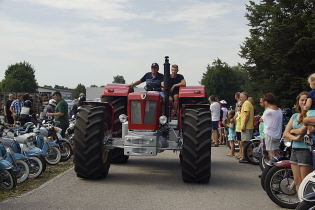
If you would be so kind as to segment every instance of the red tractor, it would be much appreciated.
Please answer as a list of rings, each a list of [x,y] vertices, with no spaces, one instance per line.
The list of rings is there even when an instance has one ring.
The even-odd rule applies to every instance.
[[[154,156],[166,150],[180,151],[179,155],[182,169],[182,177],[184,182],[208,183],[211,175],[211,127],[210,129],[211,118],[208,104],[206,98],[204,86],[191,86],[181,87],[179,91],[179,107],[177,119],[171,119],[170,115],[169,92],[168,83],[170,76],[170,65],[168,57],[165,57],[164,70],[164,75],[165,97],[161,96],[160,92],[153,91],[133,92],[127,85],[117,84],[108,84],[104,89],[102,96],[102,102],[87,102],[79,108],[74,135],[74,157],[75,171],[78,177],[88,179],[106,178],[111,163],[124,163],[128,161],[129,156]]]

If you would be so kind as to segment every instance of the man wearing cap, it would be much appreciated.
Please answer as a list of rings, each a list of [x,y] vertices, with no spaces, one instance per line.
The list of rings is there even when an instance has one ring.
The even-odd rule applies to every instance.
[[[156,63],[152,63],[151,68],[151,72],[146,73],[141,79],[137,81],[130,84],[129,87],[131,88],[136,86],[144,82],[146,82],[146,84],[145,89],[148,91],[161,91],[161,84],[164,80],[164,75],[158,72],[159,70],[159,65]]]

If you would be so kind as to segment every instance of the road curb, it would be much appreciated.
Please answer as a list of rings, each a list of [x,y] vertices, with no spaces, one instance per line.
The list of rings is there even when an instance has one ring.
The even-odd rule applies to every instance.
[[[62,173],[53,178],[39,186],[39,187],[32,190],[16,197],[5,200],[1,202],[0,203],[0,204],[9,202],[14,200],[20,198],[24,197],[33,193],[44,188],[45,187],[49,184],[53,182],[57,179],[63,176],[71,170],[73,170],[74,166],[72,166],[72,167],[68,169]]]

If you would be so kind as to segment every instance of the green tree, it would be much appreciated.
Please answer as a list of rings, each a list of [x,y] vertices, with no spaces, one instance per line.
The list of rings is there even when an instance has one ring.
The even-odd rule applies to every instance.
[[[248,72],[249,76],[246,86],[247,90],[254,96],[259,97],[266,92],[273,92],[279,97],[279,105],[289,107],[293,105],[296,96],[300,91],[310,89],[307,85],[307,76],[315,71],[315,17],[314,0],[261,0],[258,4],[250,0],[247,10],[246,18],[249,20],[250,34],[245,40],[241,47],[240,55],[247,60],[242,67]]]
[[[78,98],[80,93],[82,93],[86,94],[86,89],[84,85],[80,83],[79,83],[75,89],[74,90],[74,97],[77,98]]]
[[[65,90],[69,90],[69,88],[64,86],[55,85],[54,88],[54,89]]]
[[[50,85],[45,85],[42,87],[47,88],[54,88]]]
[[[97,85],[93,84],[89,87],[93,87],[91,88],[95,87],[99,87]]]
[[[213,95],[219,96],[219,98],[226,100],[230,104],[235,104],[234,97],[235,92],[240,91],[247,78],[247,74],[241,70],[240,66],[230,67],[227,63],[223,62],[219,59],[215,59],[212,65],[208,65],[207,70],[203,75],[201,82],[201,84],[205,86],[206,90],[208,96]]]
[[[125,80],[123,76],[119,75],[115,76],[113,78],[113,83],[125,84]]]
[[[10,92],[26,92],[33,93],[37,92],[38,85],[36,80],[35,77],[35,71],[31,65],[27,62],[23,62],[17,63],[9,66],[7,70],[5,72],[5,76],[1,83],[3,91]]]

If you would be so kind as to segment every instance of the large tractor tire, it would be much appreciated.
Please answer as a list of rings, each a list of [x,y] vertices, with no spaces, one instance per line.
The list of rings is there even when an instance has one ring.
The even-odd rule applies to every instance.
[[[110,129],[111,117],[111,113],[106,112],[105,107],[97,106],[99,107],[94,107],[90,105],[83,105],[79,110],[75,127],[74,136],[74,168],[76,173],[78,177],[88,179],[94,179],[105,178],[108,174],[110,166],[110,155],[109,150],[106,149],[104,145],[104,138],[107,134]]]
[[[208,183],[211,175],[211,145],[210,141],[211,135],[211,130],[210,126],[211,120],[211,116],[209,110],[202,108],[196,109],[186,109],[183,116],[183,148],[181,154],[182,177],[184,182],[203,183]]]
[[[127,114],[127,97],[122,97],[106,96],[102,98],[103,103],[104,102],[108,102],[113,106],[114,110],[114,129],[112,133],[113,138],[114,137],[121,137],[122,135],[122,125],[118,117],[122,114]],[[124,155],[124,149],[120,148],[114,148],[114,149],[110,151],[111,155],[111,163],[125,163],[129,160],[129,156]]]

